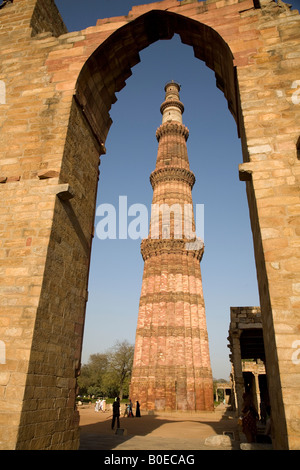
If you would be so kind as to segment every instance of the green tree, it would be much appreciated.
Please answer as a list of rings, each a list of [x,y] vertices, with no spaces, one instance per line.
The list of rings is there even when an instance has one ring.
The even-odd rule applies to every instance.
[[[128,394],[129,390],[129,386],[131,375],[133,363],[134,350],[134,346],[130,344],[126,339],[125,341],[121,342],[116,342],[113,348],[109,351],[108,355],[109,367],[109,379],[111,387],[114,383],[115,388],[118,392],[121,400],[124,394]]]
[[[88,363],[82,366],[80,375],[77,380],[80,394],[88,394],[92,395],[114,397],[118,395],[122,399],[124,394],[128,396],[129,392],[129,387],[133,362],[134,346],[125,341],[121,342],[118,341],[112,348],[103,353],[94,354],[90,356]]]
[[[91,355],[87,364],[82,366],[80,375],[77,380],[80,394],[86,393],[90,394],[105,395],[105,390],[104,383],[103,379],[108,367],[108,359],[107,354],[99,353]]]

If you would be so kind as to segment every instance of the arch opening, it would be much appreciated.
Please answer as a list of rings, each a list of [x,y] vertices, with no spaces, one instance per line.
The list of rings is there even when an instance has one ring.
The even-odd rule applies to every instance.
[[[171,39],[176,32],[180,36],[182,43],[193,47],[195,57],[205,62],[207,66],[215,72],[217,87],[222,90],[227,100],[229,109],[237,124],[238,134],[240,134],[240,118],[235,67],[233,63],[233,56],[227,44],[215,30],[201,23],[171,12],[152,10],[114,32],[91,56],[86,62],[77,80],[75,99],[85,115],[98,142],[99,148],[103,148],[110,127],[112,123],[109,113],[111,106],[116,100],[115,93],[120,91],[125,85],[126,80],[132,73],[130,69],[140,61],[139,52],[158,40]]]
[[[155,137],[154,137],[156,126],[160,125],[159,124],[160,116],[159,110],[160,98],[161,98],[160,94],[159,94],[155,96],[156,103],[157,101],[157,106],[154,104],[155,107],[157,107],[157,119],[154,123],[153,127],[149,126],[147,130],[148,137],[144,136],[143,134],[143,139],[149,138],[149,141],[153,141],[153,145],[154,144],[150,153],[150,163],[151,164],[147,163],[147,158],[145,161],[145,165],[146,167],[144,171],[144,175],[142,183],[143,187],[144,186],[148,180],[151,172],[154,168],[155,164],[156,153],[157,151]],[[100,195],[99,202],[110,202],[113,200],[115,203],[115,207],[117,207],[118,203],[118,202],[113,195],[111,200],[103,200],[103,189],[104,180],[110,179],[110,182],[112,177],[114,180],[114,184],[118,185],[119,184],[119,180],[115,173],[117,173],[119,170],[126,180],[126,184],[130,186],[132,184],[133,186],[134,182],[132,180],[131,184],[127,179],[128,177],[128,173],[126,173],[126,168],[127,164],[124,163],[120,169],[118,164],[118,170],[113,174],[111,173],[110,175],[106,174],[105,176],[104,163],[103,163],[101,167],[100,187],[99,188]],[[211,81],[214,89],[217,92],[214,82],[214,80],[213,71],[209,68],[208,70],[202,62],[198,61],[195,60],[195,57],[192,57],[192,44],[188,44],[184,45],[181,44],[181,47],[186,47],[190,52],[190,60],[194,60],[194,62],[203,65],[203,69],[206,69],[210,76]],[[135,261],[137,257],[140,262],[140,266],[141,270],[140,275],[140,283],[142,279],[142,259],[140,259],[139,246],[140,241],[138,239],[137,244],[136,242],[132,251],[135,251],[136,255],[135,256]],[[117,92],[115,89],[115,92],[113,96],[112,102],[109,106],[111,107],[113,103],[116,103],[116,112],[115,114],[114,111],[114,106],[112,110],[112,115],[113,117],[114,113],[117,117],[118,113],[117,106],[118,108],[117,98],[116,94],[120,91],[121,91],[123,87],[125,84],[125,80],[124,78],[124,83],[122,87]],[[177,33],[175,31],[173,35],[172,33],[171,41],[166,41],[166,43],[169,43],[173,41],[177,41],[176,44],[181,41],[181,36]],[[147,52],[152,47],[155,48],[158,43],[163,43],[163,41],[156,40],[154,45],[152,42],[152,46],[148,48],[141,54],[142,61],[144,60],[142,56],[142,54],[145,54],[145,59],[146,61],[147,59]],[[234,174],[235,169],[240,161],[238,160],[231,165],[230,166],[230,171],[228,168],[226,172],[226,177],[232,170],[232,174]],[[89,299],[93,302],[93,306],[95,309],[95,303],[97,298],[99,298],[96,294],[93,300],[91,295],[89,295]],[[163,89],[164,81],[169,77],[162,76],[160,93]],[[111,133],[113,133],[114,125],[108,135],[108,145],[110,148]],[[133,132],[132,140],[134,141],[135,138],[139,135],[139,131],[136,132],[133,128],[132,132]],[[109,260],[106,253],[101,253],[104,254],[104,265],[109,262]],[[240,156],[241,152],[240,143],[237,139],[236,145],[239,149],[238,151]],[[128,140],[125,146],[126,152],[124,152],[124,155],[130,153],[130,151],[127,146],[128,144]],[[149,184],[149,188],[148,201],[151,201],[151,198],[152,194],[150,190],[151,188]],[[232,126],[229,131],[234,133],[234,129],[235,125],[233,121],[232,122]],[[123,93],[127,92],[128,87],[130,87],[130,79],[127,84],[126,88]],[[136,202],[136,200],[132,199],[130,200],[128,197],[128,204],[129,206],[132,202]],[[92,272],[90,278],[90,280],[93,284],[94,286],[93,274]],[[123,186],[121,181],[120,184],[123,191],[126,190],[124,184]],[[128,105],[128,109],[132,114],[132,108],[129,108],[130,104],[128,102],[127,107]],[[245,210],[246,208],[245,215],[246,219],[248,217],[247,213],[246,204],[245,205]],[[196,140],[195,136],[196,132],[193,133],[195,134],[192,133],[194,142]],[[86,321],[90,321],[89,319],[89,310],[87,313],[87,317]],[[135,325],[131,323],[132,327],[132,329],[135,333]],[[111,151],[109,147],[108,152],[108,156],[105,158],[109,158],[109,155]],[[93,322],[97,321],[95,317],[91,320],[92,323]],[[83,88],[78,86],[77,90],[83,90]],[[107,107],[107,115],[108,117],[109,113],[110,108],[108,109]],[[123,116],[119,119],[126,119],[126,116],[122,115]],[[118,95],[118,99],[122,100],[122,93],[119,98],[119,96]],[[111,164],[109,164],[111,172],[112,171],[113,171]],[[197,87],[197,80],[195,80],[195,88]],[[79,95],[82,99],[84,95],[79,93]],[[187,119],[186,123],[190,126],[190,123]],[[198,168],[198,174],[202,174],[200,172],[200,168]],[[146,146],[149,145],[149,144],[148,140],[145,144]],[[126,268],[123,264],[123,268],[126,273]],[[89,88],[87,86],[84,93],[87,94],[86,90]],[[226,221],[224,216],[223,222],[226,224]],[[223,335],[225,340],[226,340],[226,333]],[[101,92],[106,93],[106,90],[101,90]],[[88,102],[86,100],[86,106],[89,106]],[[224,108],[226,109],[226,101],[224,104]],[[194,154],[196,150],[196,145],[194,148]],[[226,309],[225,307],[224,313],[226,316]],[[127,74],[125,75],[127,80],[127,75],[128,75],[129,78],[129,73]],[[112,121],[109,115],[110,124]],[[138,298],[140,293],[141,292],[137,292]],[[183,84],[183,94],[184,92],[184,82]],[[235,93],[235,89],[231,89],[233,90],[231,91]],[[192,164],[193,168],[194,166],[194,162],[190,164]],[[107,128],[107,132],[108,134],[109,127]],[[138,305],[138,300],[137,298],[137,303],[136,308]],[[96,62],[93,62],[95,66],[96,66]],[[234,74],[233,73],[232,76],[232,80],[234,76]],[[201,75],[199,75],[200,81],[201,79]],[[92,83],[92,78],[90,78],[91,82],[89,83]],[[96,107],[96,103],[92,105]],[[106,286],[108,283],[104,281]],[[148,92],[148,88],[145,92],[146,93]],[[91,98],[92,95],[87,95]],[[140,63],[140,57],[138,57],[139,61]],[[195,93],[199,93],[196,90],[195,91]],[[151,132],[151,127],[153,130],[153,132]],[[94,245],[96,242],[96,240],[94,240]],[[127,241],[127,245],[129,243],[128,239]],[[229,326],[227,325],[224,327],[226,328]],[[227,352],[225,347],[225,354]],[[107,184],[111,186],[111,183]],[[241,187],[241,190],[245,189]],[[121,249],[120,251],[120,255],[121,257]],[[93,261],[93,255],[92,257],[92,263]],[[100,256],[98,259],[102,260],[101,259]],[[88,305],[88,311],[89,309],[89,303]],[[191,155],[191,157],[193,152],[192,150]],[[120,263],[120,258],[118,259]],[[211,276],[212,272],[211,274],[210,272],[210,278]],[[146,49],[146,46],[143,48]],[[101,53],[98,50],[99,54]],[[228,67],[230,66],[227,63]],[[188,109],[185,111],[188,112]],[[200,151],[202,154],[201,150],[201,146]],[[106,327],[109,329],[109,326]],[[232,62],[232,58],[231,56],[231,60]],[[131,72],[130,70],[130,74],[131,76]],[[250,235],[250,231],[249,229],[249,233]],[[114,243],[113,241],[110,243]],[[229,313],[229,309],[228,307],[228,311]],[[226,324],[226,320],[224,323]],[[200,182],[199,184],[201,184],[201,181]],[[109,83],[108,80],[107,83]],[[99,95],[96,96],[99,97]],[[137,116],[136,119],[138,119]],[[234,299],[233,302],[235,302]],[[201,74],[200,70],[199,71]],[[184,119],[185,121],[185,116]],[[131,166],[132,168],[132,163]],[[137,291],[139,290],[138,288]],[[223,332],[224,334],[224,329]],[[200,179],[201,180],[201,176]]]

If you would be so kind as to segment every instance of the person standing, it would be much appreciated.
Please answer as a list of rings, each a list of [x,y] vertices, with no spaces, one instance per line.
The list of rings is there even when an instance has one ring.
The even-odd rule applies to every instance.
[[[132,417],[134,417],[133,412],[132,402],[130,398],[129,400],[129,415],[127,416]]]
[[[115,422],[117,419],[117,428],[120,428],[120,399],[118,396],[115,400],[113,404],[113,408],[112,425],[112,429],[114,429]]]
[[[242,411],[243,415],[242,422],[242,430],[246,437],[248,442],[255,442],[257,431],[257,426],[256,422],[258,418],[258,414],[253,402],[252,397],[250,391],[246,391],[243,395],[244,402]]]
[[[99,412],[100,406],[100,398],[98,398],[95,403],[95,411],[98,412]]]
[[[141,417],[140,410],[140,405],[138,401],[136,401],[136,417]]]

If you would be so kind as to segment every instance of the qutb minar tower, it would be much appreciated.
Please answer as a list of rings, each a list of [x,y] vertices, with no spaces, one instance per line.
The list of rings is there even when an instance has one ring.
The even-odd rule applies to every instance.
[[[182,124],[182,115],[184,108],[179,96],[180,84],[170,80],[165,87],[165,101],[161,104],[162,123],[155,134],[159,143],[156,166],[150,177],[153,193],[152,209],[149,236],[141,242],[141,251],[144,261],[144,270],[138,317],[134,359],[130,392],[133,401],[138,400],[145,410],[188,411],[213,410],[213,387],[200,265],[204,249],[203,244],[196,239],[192,200],[192,190],[195,180],[194,174],[190,171],[186,143],[189,133],[187,127]]]

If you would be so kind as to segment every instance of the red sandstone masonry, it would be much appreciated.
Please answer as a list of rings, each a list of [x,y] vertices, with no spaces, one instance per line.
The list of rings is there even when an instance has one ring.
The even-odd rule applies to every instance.
[[[174,224],[170,223],[170,237],[152,251],[153,241],[147,239],[142,242],[142,253],[145,261],[142,291],[136,336],[136,344],[130,391],[133,401],[139,400],[145,409],[154,410],[174,411],[178,410],[187,411],[213,410],[212,376],[209,355],[199,260],[195,251],[186,251],[185,241],[179,249],[174,246]],[[190,175],[186,144],[188,131],[181,123],[174,120],[164,122],[163,117],[163,123],[156,133],[159,144],[156,167],[151,176],[151,182],[155,190],[153,199],[157,204],[168,203],[170,208],[174,204],[192,204],[191,185],[186,179],[186,174]],[[179,103],[179,96],[176,102],[176,92],[173,99],[165,101],[161,108],[165,116],[169,115],[168,109],[172,110],[172,103]],[[160,240],[163,238],[162,221],[157,225],[151,217],[150,230],[157,226]],[[166,89],[167,94],[178,87],[171,84]],[[154,390],[149,393],[153,380],[155,384]],[[177,273],[178,281],[174,280],[174,269]],[[145,312],[147,312],[147,328],[145,328]],[[153,268],[157,274],[153,277]],[[196,286],[195,275],[198,281]]]

